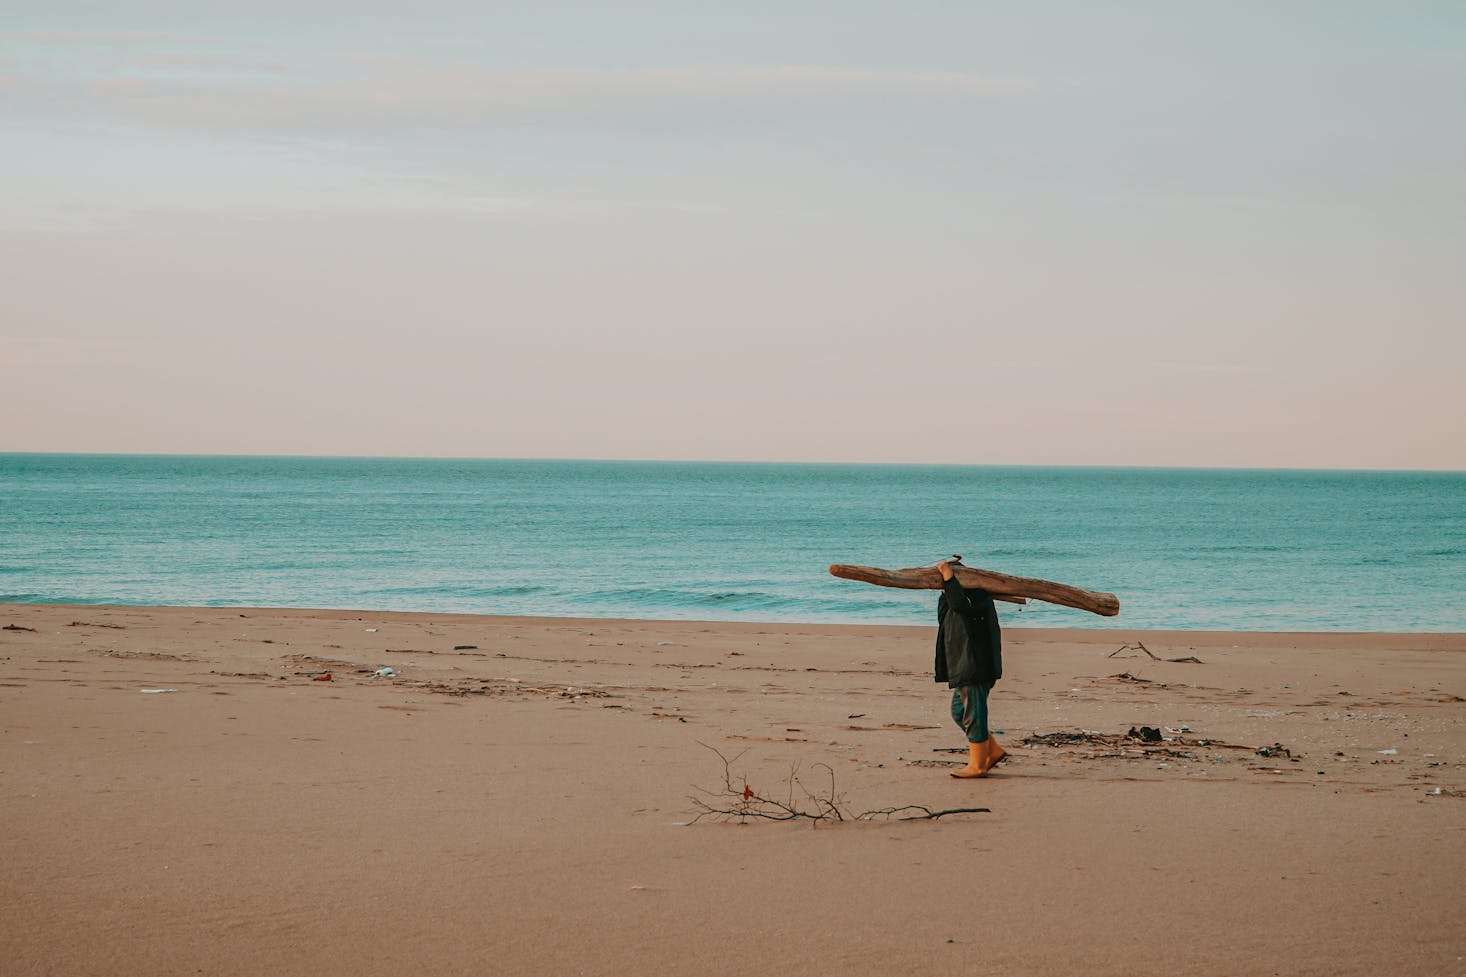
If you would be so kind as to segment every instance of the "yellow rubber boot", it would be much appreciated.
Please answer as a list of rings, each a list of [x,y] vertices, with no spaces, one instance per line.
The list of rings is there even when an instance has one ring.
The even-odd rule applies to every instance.
[[[988,748],[986,752],[985,763],[983,769],[985,773],[990,770],[1008,756],[1006,751],[1001,747],[993,736],[990,736],[986,742]]]
[[[967,766],[959,771],[952,771],[950,775],[955,778],[980,778],[986,774],[988,763],[988,747],[992,737],[980,743],[969,743],[969,760]]]

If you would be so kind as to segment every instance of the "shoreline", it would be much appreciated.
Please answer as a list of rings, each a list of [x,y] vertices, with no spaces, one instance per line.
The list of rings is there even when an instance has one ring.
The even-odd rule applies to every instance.
[[[513,615],[470,612],[254,605],[132,604],[0,601],[0,613],[24,614],[25,609],[125,612],[173,611],[240,612],[259,614],[299,615],[323,620],[372,617],[384,619],[429,619],[467,624],[473,622],[548,625],[562,624],[698,626],[736,630],[773,628],[803,630],[884,629],[896,632],[934,631],[936,625],[868,622],[774,621],[682,618],[591,617],[536,615]],[[1190,638],[1208,642],[1227,636],[1242,636],[1268,645],[1294,638],[1345,640],[1352,644],[1377,639],[1392,643],[1406,639],[1442,639],[1440,643],[1455,646],[1451,639],[1466,638],[1466,632],[1434,631],[1261,630],[1100,627],[1037,627],[1003,622],[1003,635],[1029,635],[1049,640],[1070,636],[1139,637],[1151,636],[1178,641]]]
[[[963,741],[931,676],[933,626],[535,618],[352,610],[8,604],[0,612],[0,645],[0,891],[0,944],[17,973],[394,975],[404,973],[738,974],[789,967],[861,977],[951,969],[956,955],[1010,973],[1133,973],[1358,975],[1450,972],[1466,952],[1466,895],[1455,876],[1466,855],[1466,635],[1005,629],[1005,675],[991,694],[991,719],[1011,758],[981,781],[948,778]],[[734,783],[773,795],[798,771],[817,792],[827,782],[850,815],[905,805],[988,808],[938,821],[689,823],[695,796],[718,796],[724,772],[712,749],[733,762]],[[1143,724],[1163,732],[1159,743],[1126,735]]]

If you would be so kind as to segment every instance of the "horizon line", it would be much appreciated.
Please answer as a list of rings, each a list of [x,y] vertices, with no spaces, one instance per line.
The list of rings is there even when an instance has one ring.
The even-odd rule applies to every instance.
[[[867,467],[972,468],[995,469],[1029,468],[1034,469],[1271,472],[1310,472],[1401,474],[1466,474],[1466,469],[1363,467],[1301,467],[1254,465],[1099,464],[1055,463],[905,461],[799,460],[692,458],[641,458],[607,457],[430,455],[377,455],[246,452],[30,451],[0,450],[0,456],[126,458],[182,458],[392,461],[522,462],[724,465]]]

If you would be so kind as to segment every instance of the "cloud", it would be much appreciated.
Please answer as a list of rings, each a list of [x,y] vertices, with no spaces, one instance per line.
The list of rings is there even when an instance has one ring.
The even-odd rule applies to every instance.
[[[836,95],[889,93],[946,94],[986,94],[1016,90],[1023,85],[1016,79],[961,73],[898,71],[813,66],[653,68],[611,70],[549,69],[498,71],[469,66],[453,67],[408,64],[394,60],[372,59],[383,80],[407,81],[410,90],[426,95],[454,90],[460,85],[485,85],[491,89],[539,93],[579,93],[617,91],[701,95],[752,93],[811,93]]]
[[[78,358],[121,355],[137,348],[139,344],[136,340],[113,337],[46,336],[0,336],[0,353],[11,366],[36,365],[52,368],[55,364]]]
[[[1236,374],[1254,373],[1258,372],[1258,368],[1252,365],[1238,364],[1192,362],[1152,362],[1145,365],[1150,369],[1183,372],[1203,373]]]
[[[1027,87],[1021,79],[980,74],[813,65],[598,68],[502,68],[470,60],[374,54],[281,57],[282,51],[235,50],[208,40],[148,32],[89,33],[13,32],[3,37],[24,41],[23,55],[10,66],[10,74],[37,82],[20,90],[29,109],[86,112],[105,118],[190,127],[255,129],[346,128],[386,124],[425,125],[516,121],[598,114],[713,111],[720,104],[750,105],[772,113],[796,111],[812,102],[901,98],[978,98],[1013,94]]]
[[[148,45],[176,42],[184,39],[184,35],[163,31],[141,30],[84,31],[37,30],[0,31],[0,43],[25,45],[78,46]]]
[[[888,72],[802,67],[768,69],[504,70],[445,66],[406,69],[374,66],[356,76],[323,80],[299,77],[256,83],[155,82],[143,97],[128,98],[116,89],[96,93],[110,97],[109,110],[155,124],[218,127],[348,130],[381,126],[420,127],[586,121],[599,127],[637,119],[717,125],[720,109],[736,109],[754,118],[807,117],[835,103],[853,104],[881,99],[970,98],[1014,91],[1022,87],[1014,81],[959,74]]]

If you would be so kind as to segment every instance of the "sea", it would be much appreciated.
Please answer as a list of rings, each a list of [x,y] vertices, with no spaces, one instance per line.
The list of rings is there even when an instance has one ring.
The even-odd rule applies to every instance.
[[[1051,604],[999,605],[1004,626],[1466,633],[1466,473],[1115,468],[352,458],[0,454],[0,602],[341,608],[547,616],[771,622],[933,624],[933,592],[892,590],[831,577],[831,563],[912,568],[958,553],[972,566],[1115,593],[1122,609],[1114,619]]]

